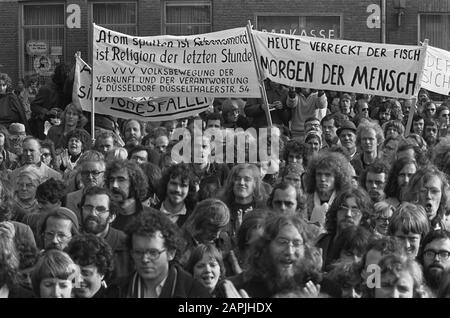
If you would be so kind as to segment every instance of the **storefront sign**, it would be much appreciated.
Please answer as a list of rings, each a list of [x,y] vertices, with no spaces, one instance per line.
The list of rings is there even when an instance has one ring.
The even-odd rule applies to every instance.
[[[340,16],[294,16],[290,15],[284,16],[263,16],[259,15],[257,18],[257,29],[263,32],[267,32],[292,35],[305,36],[324,38],[342,38],[341,32],[340,23],[341,19]]]
[[[47,42],[43,41],[39,41],[31,40],[27,42],[26,45],[27,54],[30,55],[34,56],[35,55],[44,55],[48,53],[48,46]]]

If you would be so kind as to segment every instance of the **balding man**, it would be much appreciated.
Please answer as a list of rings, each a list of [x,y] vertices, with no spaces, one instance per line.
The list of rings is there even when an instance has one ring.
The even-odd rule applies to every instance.
[[[81,212],[79,206],[79,204],[85,191],[88,187],[95,186],[103,187],[104,183],[104,176],[106,168],[105,161],[103,156],[100,152],[93,150],[86,151],[80,158],[79,161],[81,180],[83,185],[82,189],[72,192],[68,193],[66,199],[66,207],[71,210],[76,214],[80,223],[81,220]]]
[[[55,170],[47,166],[41,162],[41,145],[38,139],[34,137],[30,136],[24,139],[23,144],[23,155],[24,165],[21,167],[13,171],[11,175],[11,180],[15,180],[21,171],[31,168],[35,168],[40,178],[40,182],[44,182],[52,177],[56,180],[62,180],[61,174]]]

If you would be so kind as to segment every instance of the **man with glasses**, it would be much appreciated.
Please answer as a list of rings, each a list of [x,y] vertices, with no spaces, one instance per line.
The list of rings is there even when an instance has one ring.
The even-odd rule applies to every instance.
[[[237,289],[244,289],[250,297],[257,298],[264,298],[271,297],[282,292],[299,291],[301,293],[316,289],[315,282],[307,281],[302,281],[307,277],[313,277],[311,271],[319,270],[321,263],[318,249],[312,245],[315,238],[315,231],[314,226],[305,222],[300,216],[293,214],[271,214],[266,220],[264,226],[264,233],[254,244],[255,251],[249,255],[249,268],[241,274],[233,279]],[[313,296],[318,297],[317,290]]]
[[[85,189],[80,204],[82,231],[86,233],[90,233],[102,238],[109,244],[114,254],[114,271],[111,280],[120,279],[129,275],[131,266],[128,254],[128,249],[126,245],[126,233],[110,226],[116,217],[116,210],[112,202],[109,190],[98,186],[92,186]]]
[[[425,236],[421,245],[421,249],[419,255],[419,260],[423,267],[424,276],[427,284],[436,295],[441,286],[441,284],[446,273],[449,273],[450,269],[450,232],[443,230],[437,230],[429,233]]]
[[[79,234],[78,220],[76,215],[71,210],[61,207],[50,213],[44,218],[39,231],[42,241],[41,247],[46,251],[52,249],[64,250],[67,246],[73,236]]]
[[[429,101],[425,103],[424,108],[423,114],[425,118],[431,119],[435,117],[436,111],[436,106],[433,102]]]
[[[97,186],[102,187],[104,183],[105,163],[103,155],[99,152],[94,150],[90,150],[83,153],[80,157],[78,165],[80,168],[81,181],[83,185],[82,189],[72,192],[67,194],[65,206],[76,214],[81,222],[79,205],[84,192],[86,188],[93,186]]]
[[[179,255],[181,247],[181,239],[179,228],[166,216],[158,211],[141,214],[132,221],[127,229],[129,247],[135,266],[136,271],[128,279],[121,281],[118,285],[120,297],[131,298],[187,298],[210,297],[209,293],[205,287],[180,267],[175,265],[175,261]]]

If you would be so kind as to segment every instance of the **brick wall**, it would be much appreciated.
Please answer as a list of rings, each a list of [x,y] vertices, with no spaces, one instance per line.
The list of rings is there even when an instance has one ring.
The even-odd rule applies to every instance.
[[[18,68],[19,70],[19,57],[18,53],[19,48],[18,29],[18,18],[19,6],[17,2],[2,2],[0,5],[0,19],[1,23],[0,34],[0,72],[9,74],[14,84],[17,82],[19,75]]]
[[[381,29],[368,29],[366,22],[369,14],[366,10],[369,4],[381,4],[381,0],[270,0],[212,0],[212,27],[214,31],[237,27],[246,26],[248,19],[255,26],[256,22],[256,15],[272,13],[285,14],[305,14],[342,15],[343,38],[348,40],[372,42],[379,42],[381,38]],[[419,12],[450,12],[450,0],[408,0],[405,14],[402,18],[402,26],[397,26],[397,15],[393,5],[394,0],[387,0],[387,26],[386,39],[388,43],[404,44],[413,45],[417,44],[417,17]],[[19,47],[19,14],[20,5],[17,0],[0,1],[0,19],[2,26],[0,30],[0,71],[8,73],[16,83],[19,73],[19,57],[16,53]],[[66,4],[78,4],[81,9],[81,29],[66,29],[66,41],[64,49],[64,61],[72,63],[75,52],[80,50],[85,60],[90,61],[89,52],[90,29],[88,11],[91,0],[65,0]],[[142,36],[161,34],[163,0],[138,0],[138,34]],[[36,0],[30,0],[22,2],[33,2]]]

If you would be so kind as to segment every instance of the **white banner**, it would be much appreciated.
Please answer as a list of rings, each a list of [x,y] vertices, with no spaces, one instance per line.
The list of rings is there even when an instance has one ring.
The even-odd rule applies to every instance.
[[[257,75],[249,41],[245,28],[238,28],[212,33],[188,36],[170,36],[136,37],[109,30],[94,24],[94,34],[93,47],[94,97],[130,97],[143,96],[176,97],[180,96],[199,97],[260,97]]]
[[[428,45],[427,49],[426,58],[421,84],[423,88],[444,95],[450,96],[450,52],[434,47]]]
[[[255,43],[261,69],[266,77],[275,82],[289,86],[372,94],[397,98],[409,98],[417,94],[420,84],[420,78],[425,56],[425,47],[419,46],[408,46],[314,38],[253,31]]]
[[[165,98],[143,99],[138,100],[120,97],[95,97],[95,113],[107,115],[127,119],[136,119],[142,121],[161,121],[172,120],[192,116],[208,109],[213,103],[213,99],[204,97],[181,97]],[[92,106],[91,101],[92,82],[91,69],[81,58],[76,57],[76,64],[73,91],[73,102],[79,104],[84,111],[91,111]]]

